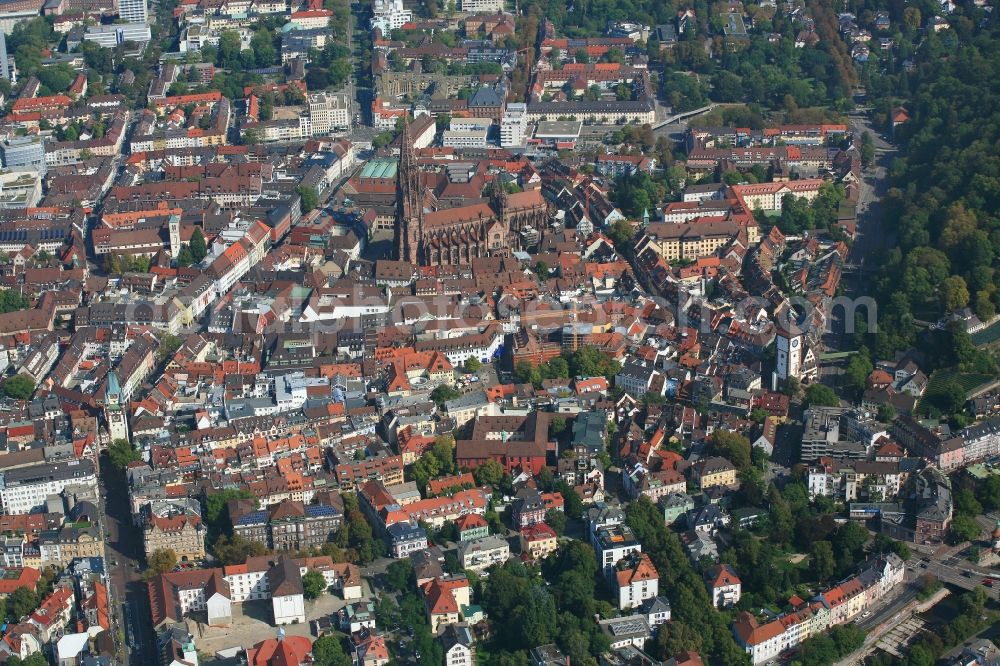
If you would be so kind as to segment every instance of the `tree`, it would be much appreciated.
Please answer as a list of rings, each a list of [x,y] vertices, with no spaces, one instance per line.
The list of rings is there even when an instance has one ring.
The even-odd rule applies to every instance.
[[[218,66],[225,68],[239,68],[239,62],[241,39],[239,33],[231,30],[225,30],[220,33],[218,49]]]
[[[895,408],[890,404],[886,404],[878,406],[877,415],[877,419],[883,423],[890,423],[894,421],[896,417]]]
[[[960,276],[950,276],[944,280],[940,287],[940,301],[942,309],[946,312],[949,312],[961,309],[967,306],[969,302],[970,295],[964,279]]]
[[[490,459],[484,462],[472,471],[477,484],[481,485],[498,486],[504,475],[504,469],[497,461]]]
[[[327,588],[326,580],[320,572],[313,570],[309,570],[302,578],[303,592],[306,599],[317,599]]]
[[[2,388],[4,395],[10,398],[24,400],[30,399],[35,389],[35,382],[29,377],[25,375],[16,375],[9,378],[3,383]]]
[[[31,304],[30,299],[23,295],[8,289],[9,290],[0,290],[0,312],[7,313],[27,309]]]
[[[582,500],[573,487],[568,484],[565,480],[560,480],[556,485],[556,489],[562,496],[564,500],[564,512],[567,518],[579,519],[582,517],[584,508]]]
[[[148,573],[152,576],[170,572],[177,566],[178,560],[176,552],[171,549],[156,549],[147,557]]]
[[[711,444],[713,454],[727,458],[739,470],[747,470],[751,465],[751,444],[748,438],[734,431],[719,429],[715,429],[711,437]]]
[[[468,373],[476,373],[481,367],[480,361],[473,357],[469,357],[464,364],[465,371]]]
[[[189,247],[193,263],[200,263],[207,255],[207,246],[205,237],[200,227],[196,226],[190,240]]]
[[[852,394],[856,397],[860,397],[865,390],[867,378],[873,370],[873,366],[870,359],[868,350],[864,347],[856,354],[854,355],[849,362],[844,375],[844,387]]]
[[[954,517],[951,527],[952,532],[957,539],[961,541],[973,541],[979,538],[981,530],[973,517],[961,514]]]
[[[301,185],[296,188],[296,192],[300,195],[300,207],[303,214],[311,211],[318,207],[319,203],[319,198],[315,188]]]
[[[702,646],[703,638],[699,631],[684,623],[678,622],[669,622],[658,627],[653,649],[653,655],[663,660],[667,660],[676,655],[690,651],[699,652]]]
[[[976,496],[986,512],[993,512],[1000,508],[1000,476],[992,475],[984,481],[979,483],[976,488]]]
[[[271,32],[262,26],[254,34],[250,42],[251,49],[254,53],[255,63],[258,68],[262,68],[269,67],[275,63],[277,54]]]
[[[818,541],[813,543],[810,555],[810,568],[815,579],[820,582],[826,582],[835,573],[836,565],[832,544],[828,541]]]
[[[441,526],[437,533],[435,541],[441,543],[458,542],[460,537],[458,529],[454,522],[450,520],[446,520]]]
[[[242,499],[247,500],[252,500],[256,507],[257,499],[249,490],[231,488],[206,495],[202,502],[202,518],[208,530],[207,539],[210,544],[221,534],[231,532],[232,527],[227,505],[229,501]]]
[[[806,407],[813,406],[839,406],[839,400],[833,390],[823,384],[817,383],[812,383],[806,390],[804,404]]]
[[[192,265],[194,261],[189,245],[185,244],[184,243],[178,253],[177,262],[178,267],[184,268]]]
[[[445,384],[441,384],[432,391],[430,397],[437,405],[442,406],[447,402],[455,399],[461,396],[461,393],[449,385]]]
[[[861,136],[860,149],[860,155],[863,168],[869,168],[874,163],[875,153],[875,148],[873,139],[869,131],[864,131]]]
[[[261,132],[255,128],[250,128],[243,131],[242,140],[245,145],[252,146],[260,144],[262,140]]]
[[[687,624],[698,629],[703,637],[703,652],[711,659],[712,663],[747,664],[747,655],[736,644],[724,617],[714,609],[699,572],[693,569],[677,534],[667,529],[664,523],[662,511],[645,497],[641,497],[638,501],[630,503],[626,509],[626,521],[643,547],[643,552],[648,552],[661,577],[661,584],[671,592],[673,615],[671,621]]]
[[[978,500],[973,492],[967,489],[962,489],[954,494],[954,505],[955,513],[974,517],[984,513],[982,504]]]
[[[238,535],[221,535],[216,539],[212,548],[212,553],[221,565],[235,565],[245,563],[248,558],[261,556],[267,554],[267,549],[261,542],[249,541]]]
[[[314,662],[315,666],[351,666],[352,660],[345,651],[339,638],[335,635],[326,634],[321,636],[313,643],[312,650]]]
[[[415,585],[413,565],[409,559],[403,559],[401,560],[396,560],[387,567],[386,574],[386,582],[390,589],[401,593]]]
[[[556,509],[549,509],[545,515],[545,521],[555,532],[558,536],[562,536],[564,534],[566,525],[566,516],[563,512]]]
[[[904,561],[909,560],[912,554],[907,544],[903,542],[895,540],[879,532],[873,540],[873,551],[880,553],[894,553]]]
[[[609,235],[616,249],[620,253],[624,253],[628,248],[634,233],[633,228],[624,220],[617,220],[612,224]]]
[[[142,460],[142,456],[132,445],[128,439],[116,439],[108,446],[107,451],[110,461],[113,467],[120,472],[123,472],[129,463]]]
[[[7,599],[8,616],[13,619],[21,619],[36,609],[40,602],[39,595],[33,590],[25,586],[21,586],[16,589]]]

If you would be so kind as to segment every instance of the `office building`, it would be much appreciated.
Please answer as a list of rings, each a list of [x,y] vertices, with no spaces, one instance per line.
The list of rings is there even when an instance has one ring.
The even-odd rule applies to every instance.
[[[46,498],[50,495],[61,493],[67,485],[85,485],[96,489],[97,480],[93,461],[87,458],[83,458],[72,461],[57,463],[49,463],[21,468],[12,469],[0,474],[0,499],[5,513],[10,514],[29,513],[44,506]]]
[[[150,28],[145,24],[114,24],[110,25],[97,25],[87,27],[83,40],[94,42],[105,48],[114,48],[127,42],[144,43],[149,41],[151,37]]]
[[[339,131],[347,131],[350,127],[350,104],[346,95],[326,92],[321,92],[309,95],[309,113],[313,135],[327,135]]]
[[[0,143],[0,156],[4,167],[11,169],[34,169],[44,176],[46,171],[44,138],[37,137],[16,137]],[[0,67],[3,67],[3,38],[0,34]]]

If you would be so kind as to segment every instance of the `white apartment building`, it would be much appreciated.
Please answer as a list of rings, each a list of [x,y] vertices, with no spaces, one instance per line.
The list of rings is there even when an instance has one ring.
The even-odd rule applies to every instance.
[[[503,0],[461,0],[461,11],[469,13],[489,13],[493,14],[505,10],[505,4]]]
[[[510,556],[510,547],[507,541],[494,536],[482,538],[462,543],[459,550],[460,558],[463,568],[481,573],[493,565],[505,563]]]
[[[639,608],[646,600],[658,597],[658,573],[647,554],[635,552],[617,565],[616,578],[619,594],[619,609]]]
[[[148,21],[148,12],[146,0],[120,0],[119,5],[119,15],[121,19],[127,23],[136,24],[146,24]]]
[[[492,120],[488,118],[454,118],[450,120],[449,130],[456,131],[469,131],[471,132],[484,130],[488,131],[492,124]]]
[[[387,35],[391,30],[399,28],[413,18],[412,11],[404,9],[402,0],[374,0],[373,5],[373,16],[371,24],[372,29],[380,29],[383,35]]]

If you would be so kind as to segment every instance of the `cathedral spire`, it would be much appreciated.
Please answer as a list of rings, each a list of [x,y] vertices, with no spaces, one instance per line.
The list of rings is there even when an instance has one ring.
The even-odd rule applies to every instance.
[[[491,203],[498,218],[504,221],[508,206],[508,195],[499,175],[491,182]]]
[[[402,132],[400,139],[400,155],[397,171],[397,216],[396,225],[397,255],[400,260],[414,263],[418,262],[419,248],[422,237],[423,199],[420,188],[420,179],[408,117],[404,117]]]

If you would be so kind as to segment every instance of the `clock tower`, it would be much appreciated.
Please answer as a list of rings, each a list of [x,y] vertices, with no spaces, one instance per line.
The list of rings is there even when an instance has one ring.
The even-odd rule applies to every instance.
[[[776,370],[778,378],[783,381],[791,377],[800,378],[803,358],[803,335],[799,332],[790,330],[779,326],[777,330],[776,341],[777,354],[776,359]]]

